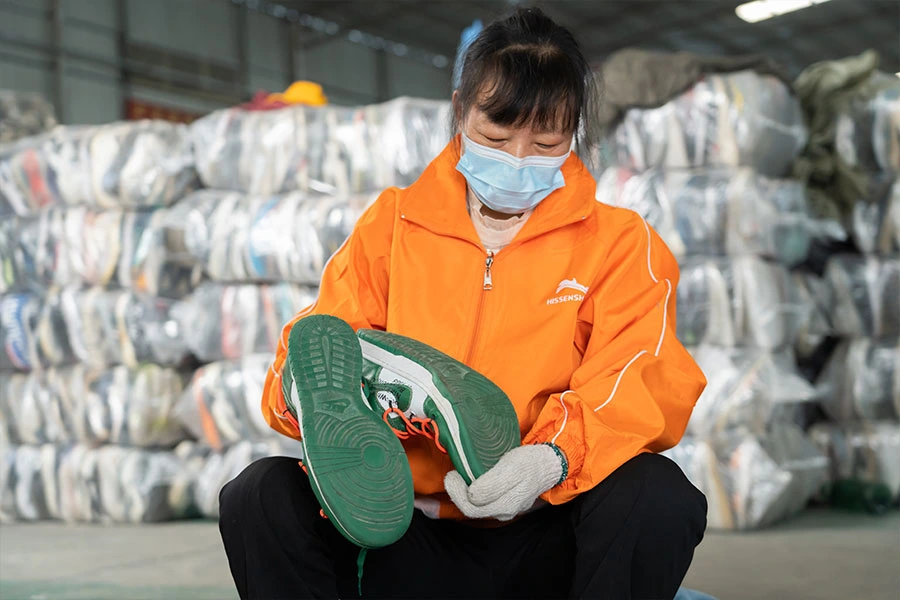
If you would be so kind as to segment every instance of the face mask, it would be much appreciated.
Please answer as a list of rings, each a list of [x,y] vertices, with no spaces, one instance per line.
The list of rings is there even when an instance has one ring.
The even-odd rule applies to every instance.
[[[557,157],[532,156],[517,158],[505,152],[477,144],[462,134],[464,152],[457,165],[457,170],[463,174],[476,197],[486,206],[492,210],[506,214],[519,214],[532,209],[555,190],[564,187],[565,181],[560,169],[572,151]]]

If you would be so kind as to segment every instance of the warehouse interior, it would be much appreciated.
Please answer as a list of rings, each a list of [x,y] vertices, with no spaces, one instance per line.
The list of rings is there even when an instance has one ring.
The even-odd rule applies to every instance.
[[[597,140],[576,148],[591,177],[596,202],[636,212],[665,242],[681,273],[663,326],[686,348],[707,382],[677,443],[649,449],[672,460],[707,500],[707,528],[675,600],[783,598],[891,600],[900,597],[900,143],[900,0],[25,0],[0,0],[0,598],[238,598],[217,523],[221,489],[255,461],[276,455],[313,461],[265,415],[276,354],[285,346],[283,327],[317,301],[331,257],[344,249],[360,218],[388,187],[408,189],[451,141],[451,101],[461,56],[486,25],[519,9],[536,7],[577,38],[597,85]],[[548,307],[590,294],[579,278],[561,282]],[[631,362],[611,369],[612,399]],[[567,388],[540,390],[552,399],[577,387],[574,375]],[[494,253],[489,250],[483,290],[487,290]],[[498,261],[492,286],[505,275]]]

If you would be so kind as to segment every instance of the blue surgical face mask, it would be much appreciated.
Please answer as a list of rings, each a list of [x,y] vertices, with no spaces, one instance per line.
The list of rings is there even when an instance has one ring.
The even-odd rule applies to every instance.
[[[561,168],[569,156],[571,150],[564,155],[556,157],[534,156],[519,158],[505,152],[477,144],[462,133],[463,153],[456,167],[465,177],[471,190],[484,205],[495,211],[506,214],[519,214],[532,209],[555,190],[564,187],[565,183]]]

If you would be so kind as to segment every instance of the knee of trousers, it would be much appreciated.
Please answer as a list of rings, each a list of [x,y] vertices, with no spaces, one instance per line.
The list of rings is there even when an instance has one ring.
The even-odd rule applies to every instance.
[[[227,527],[244,523],[250,526],[259,525],[259,519],[274,518],[284,514],[286,507],[298,509],[309,503],[312,509],[316,506],[315,499],[307,478],[298,464],[297,459],[284,457],[268,457],[257,460],[247,467],[235,478],[223,487],[219,495],[220,527]]]
[[[666,457],[657,454],[643,453],[628,461],[611,476],[615,478],[615,490],[633,496],[627,500],[633,503],[633,510],[638,511],[642,530],[658,532],[661,536],[667,533],[687,532],[701,539],[706,528],[707,502],[705,497],[687,478],[678,465]],[[587,503],[591,503],[591,498],[586,498]]]

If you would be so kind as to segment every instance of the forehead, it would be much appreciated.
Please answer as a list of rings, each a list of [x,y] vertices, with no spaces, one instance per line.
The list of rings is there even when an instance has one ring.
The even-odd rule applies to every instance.
[[[499,123],[490,118],[490,116],[476,104],[471,106],[465,120],[469,121],[477,125],[489,125],[495,128],[507,131],[529,131],[533,133],[550,134],[563,134],[570,133],[567,129],[563,115],[565,111],[562,106],[554,123],[545,125],[538,123],[533,119],[523,120],[523,123],[505,124]]]

